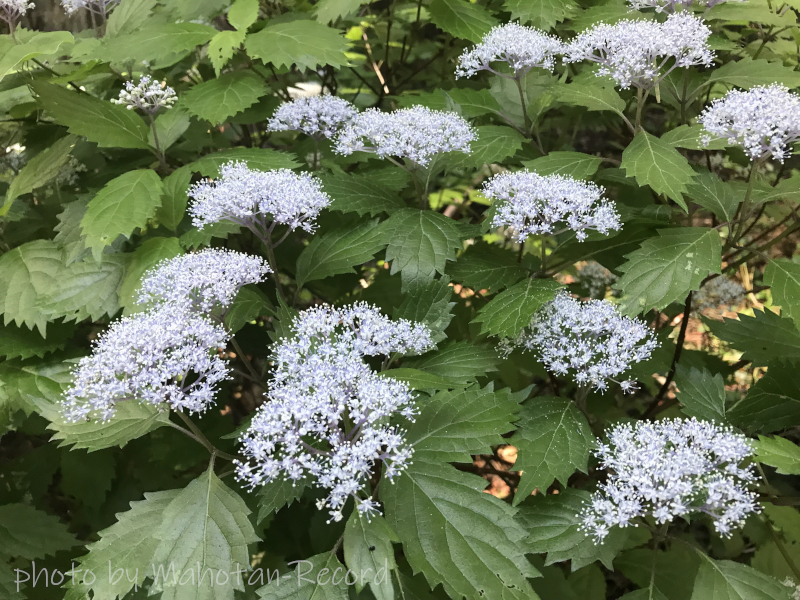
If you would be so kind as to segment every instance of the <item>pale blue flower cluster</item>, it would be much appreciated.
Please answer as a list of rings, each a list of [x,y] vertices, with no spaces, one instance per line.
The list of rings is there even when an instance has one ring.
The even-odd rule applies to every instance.
[[[242,286],[261,282],[271,270],[266,262],[260,257],[225,249],[207,249],[202,251],[164,260],[146,273],[142,280],[138,301],[141,304],[153,303],[158,304],[168,303],[203,313],[210,313],[217,307],[225,309],[232,304]]]
[[[249,229],[264,240],[275,224],[287,225],[292,230],[299,228],[313,233],[316,218],[321,210],[331,204],[331,198],[322,191],[322,184],[318,179],[308,174],[297,174],[287,169],[264,171],[252,170],[243,162],[228,162],[220,168],[220,178],[195,184],[187,191],[191,199],[189,211],[193,218],[193,224],[200,229],[207,225],[223,221],[231,221]]]
[[[492,223],[496,227],[507,227],[511,229],[517,241],[524,242],[529,235],[557,233],[554,226],[559,223],[574,231],[578,240],[582,241],[586,238],[588,230],[596,230],[606,235],[612,230],[618,230],[621,226],[619,214],[611,203],[602,197],[604,189],[594,183],[578,180],[568,176],[556,175],[543,176],[526,170],[498,174],[484,184],[482,193],[494,202],[497,208]]]
[[[738,466],[755,452],[746,437],[712,422],[676,419],[619,424],[608,431],[608,443],[600,443],[596,454],[600,460],[600,468],[608,472],[608,478],[581,513],[583,531],[601,542],[614,526],[627,527],[637,518],[652,517],[659,524],[672,522],[676,518],[700,513],[710,516],[718,533],[729,538],[733,529],[742,526],[748,515],[760,512],[756,493],[750,490],[756,479],[752,463],[744,468]]]
[[[712,31],[701,19],[689,13],[683,12],[671,15],[663,22],[644,20],[622,20],[614,24],[600,23],[581,33],[567,45],[564,61],[568,63],[584,61],[590,61],[600,64],[597,76],[611,76],[623,90],[632,86],[643,89],[652,89],[675,68],[686,68],[696,65],[710,66],[715,55],[707,43]]]
[[[391,481],[406,467],[413,451],[404,441],[404,430],[387,422],[395,414],[412,421],[415,415],[413,393],[406,383],[378,375],[365,361],[365,357],[424,352],[433,346],[430,330],[424,325],[403,320],[393,321],[368,304],[359,303],[340,308],[321,306],[302,311],[292,324],[292,336],[281,341],[274,353],[274,377],[268,393],[268,401],[258,409],[249,428],[241,437],[242,453],[250,460],[237,464],[237,477],[251,487],[282,479],[293,482],[312,479],[318,487],[328,490],[328,495],[317,503],[319,509],[327,508],[332,520],[339,521],[347,499],[353,497],[360,512],[368,516],[378,510],[377,503],[364,488],[379,464],[384,465],[386,478]]]
[[[119,4],[120,0],[61,0],[61,4],[69,16],[81,9],[85,8],[90,11],[103,17],[106,17],[112,8]]]
[[[534,352],[550,371],[558,375],[571,375],[579,386],[592,386],[598,390],[607,390],[609,381],[613,381],[636,363],[648,359],[658,345],[653,332],[644,321],[620,315],[614,303],[603,300],[592,300],[581,302],[563,291],[557,294],[554,300],[544,305],[534,316],[529,327],[522,332],[516,344]],[[637,387],[633,379],[619,382],[623,392],[631,392]]]
[[[398,157],[407,159],[419,166],[427,166],[438,154],[454,151],[470,153],[470,143],[477,137],[474,129],[461,117],[455,113],[434,110],[418,105],[412,107],[391,112],[382,112],[376,109],[369,109],[359,114],[343,127],[335,140],[335,151],[341,154],[349,155],[357,151],[370,152],[382,157]]]
[[[548,35],[536,28],[523,26],[518,23],[513,22],[494,27],[474,48],[467,50],[460,56],[456,71],[456,78],[472,76],[483,69],[500,75],[490,66],[492,62],[505,62],[512,68],[515,77],[521,76],[535,67],[552,71],[555,65],[556,57],[564,51],[564,45],[557,37]]]
[[[94,345],[92,354],[81,359],[74,373],[73,385],[65,392],[63,414],[68,421],[91,420],[107,420],[114,416],[117,402],[128,401],[158,405],[165,403],[177,411],[204,412],[214,401],[217,385],[229,376],[229,371],[218,350],[227,344],[229,334],[222,328],[201,315],[187,311],[181,306],[166,304],[153,310],[116,321],[98,339]]]
[[[149,75],[142,75],[137,85],[130,81],[126,82],[123,90],[121,90],[117,99],[112,99],[111,103],[125,105],[129,111],[138,108],[149,115],[153,115],[163,108],[171,108],[177,100],[176,93],[172,88],[152,79]]]
[[[267,127],[268,131],[284,131],[289,130],[302,132],[318,140],[324,138],[331,138],[348,122],[357,114],[357,110],[353,104],[339,97],[328,95],[303,97],[281,104],[269,121]]]
[[[589,296],[595,298],[600,298],[604,297],[608,287],[617,281],[618,277],[609,270],[596,261],[589,261],[578,270],[580,286],[587,291]]]
[[[35,8],[35,4],[29,0],[0,0],[0,18],[7,23],[12,31],[13,31],[17,23],[29,9]]]
[[[715,100],[703,111],[698,120],[708,133],[702,140],[706,144],[715,139],[726,139],[730,144],[734,144],[742,147],[751,160],[761,160],[773,157],[782,163],[791,153],[791,145],[800,139],[800,96],[791,92],[785,87],[777,83],[767,86],[757,86],[747,91],[732,90],[723,98]]]

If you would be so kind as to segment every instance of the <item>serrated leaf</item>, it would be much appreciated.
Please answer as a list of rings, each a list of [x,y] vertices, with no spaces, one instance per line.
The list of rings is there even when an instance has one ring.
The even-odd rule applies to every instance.
[[[685,210],[688,210],[682,195],[687,192],[687,185],[692,182],[695,174],[684,157],[671,145],[658,138],[641,131],[635,137],[628,147],[623,151],[621,168],[625,170],[629,177],[635,177],[640,186],[648,185],[656,194],[664,194],[675,201]]]
[[[175,107],[157,116],[155,120],[155,125],[160,149],[163,152],[169,148],[186,132],[190,125],[190,116],[180,107]],[[148,142],[154,149],[156,145],[152,127],[148,133]]]
[[[274,314],[275,309],[267,296],[254,285],[249,285],[242,288],[237,295],[235,300],[225,315],[225,323],[230,332],[235,332],[240,329],[247,323],[252,321],[258,317],[268,314]]]
[[[316,20],[322,23],[327,24],[333,23],[339,18],[347,16],[357,10],[366,0],[321,0],[316,6],[314,11]]]
[[[185,22],[181,23],[153,23],[135,32],[114,37],[103,41],[87,58],[95,58],[107,62],[128,63],[134,61],[158,62],[189,51],[210,41],[217,32],[213,27],[196,23]]]
[[[702,554],[702,561],[696,578],[692,595],[692,600],[790,600],[791,596],[788,587],[746,565],[728,560],[716,561]]]
[[[712,71],[706,82],[707,86],[719,82],[746,89],[750,89],[756,86],[767,85],[774,83],[779,83],[791,88],[800,87],[800,73],[794,69],[783,65],[781,61],[770,61],[763,59],[753,60],[747,56],[737,61],[731,61]]]
[[[91,510],[99,510],[103,504],[116,476],[116,466],[113,452],[96,452],[90,454],[81,450],[61,453],[60,470],[61,478],[59,486],[63,494],[76,498],[84,508]]]
[[[587,472],[590,451],[596,442],[586,418],[572,401],[547,397],[534,397],[523,406],[515,435],[508,441],[518,449],[518,456],[513,469],[522,472],[520,482],[514,498],[514,505],[518,504],[538,488],[543,494],[555,479],[566,486],[568,478],[577,470]]]
[[[520,544],[526,533],[514,520],[515,509],[490,495],[482,493],[487,481],[472,474],[463,473],[439,463],[415,458],[413,464],[390,485],[382,485],[380,489],[381,498],[384,502],[387,521],[403,543],[404,554],[414,571],[423,573],[432,589],[440,583],[452,598],[481,596],[487,600],[539,600],[525,578],[536,576],[537,572],[527,560]]]
[[[626,255],[627,261],[618,268],[624,275],[612,286],[624,293],[623,312],[634,314],[655,308],[661,311],[674,301],[683,301],[689,292],[698,290],[702,281],[711,273],[721,273],[721,241],[717,230],[699,227],[689,227],[658,230],[658,236],[645,240],[636,251]]]
[[[689,368],[678,365],[675,377],[675,382],[679,392],[677,396],[683,407],[683,412],[688,416],[722,423],[726,423],[726,401],[724,380],[721,374],[713,374],[706,369],[700,370],[693,367]]]
[[[756,384],[749,389],[745,397],[730,408],[728,414],[730,421],[746,431],[766,433],[777,431],[800,424],[800,382],[797,378],[798,363],[777,360],[770,363],[766,373]]]
[[[521,134],[511,127],[492,125],[483,125],[475,128],[476,138],[471,144],[471,152],[467,154],[455,152],[445,158],[447,169],[466,168],[476,169],[485,164],[491,164],[499,162],[512,156],[520,150],[525,139]]]
[[[259,523],[271,514],[278,511],[285,506],[290,506],[292,503],[300,498],[308,485],[307,480],[302,480],[295,482],[284,479],[276,479],[262,486],[258,492],[258,502],[259,510],[257,519]]]
[[[453,280],[473,289],[481,291],[488,289],[492,294],[516,283],[529,274],[528,270],[518,262],[515,254],[496,245],[479,242],[469,246],[463,255],[459,257],[455,263],[447,269]]]
[[[0,506],[0,546],[4,554],[16,558],[30,559],[43,558],[48,555],[53,555],[57,552],[69,549],[79,544],[76,539],[56,517],[43,512],[31,506],[22,504],[8,504]]]
[[[800,331],[790,319],[778,315],[769,310],[755,310],[752,317],[740,312],[737,319],[724,318],[722,322],[708,320],[706,323],[714,335],[727,342],[734,348],[744,352],[742,358],[754,361],[757,366],[763,366],[773,359],[800,359]]]
[[[25,588],[24,584],[16,581],[20,578],[15,574],[10,565],[4,562],[0,562],[0,592],[6,600],[26,600],[22,592]]]
[[[213,461],[208,470],[176,495],[164,510],[161,524],[155,535],[160,540],[153,557],[153,564],[173,565],[179,581],[184,572],[197,568],[201,574],[208,569],[215,574],[221,571],[228,573],[250,566],[247,545],[259,541],[248,518],[250,511],[240,496],[228,487],[213,473]],[[234,600],[234,590],[244,591],[242,580],[231,577],[227,584],[219,585],[217,580],[209,586],[209,580],[181,585],[174,581],[167,580],[153,584],[152,589],[164,593],[169,598],[176,600],[194,600],[200,597],[217,600]]]
[[[418,390],[445,390],[463,387],[465,384],[437,375],[413,368],[401,367],[380,372],[380,376],[391,378],[406,383],[411,389]]]
[[[623,116],[625,107],[625,102],[613,88],[607,88],[576,83],[557,85],[553,90],[556,100],[561,103],[572,106],[580,106],[586,108],[590,111],[611,111]]]
[[[259,8],[259,4],[258,0],[236,0],[231,6],[228,11],[227,18],[229,23],[238,30],[245,30],[255,23],[258,18]]]
[[[4,325],[14,322],[18,326],[24,325],[31,329],[35,327],[45,336],[48,319],[38,307],[40,298],[48,291],[58,286],[56,278],[62,268],[63,252],[56,244],[48,240],[37,240],[22,245],[0,256],[0,310],[4,315]]]
[[[472,3],[467,0],[433,0],[428,8],[431,20],[437,27],[454,37],[466,39],[477,43],[498,23],[497,19],[481,5]]]
[[[780,306],[782,315],[790,318],[796,323],[800,324],[800,265],[786,259],[773,259],[768,262],[764,272],[764,284],[770,286],[774,303]]]
[[[438,280],[434,280],[425,285],[415,287],[413,295],[408,293],[400,306],[393,311],[393,318],[398,319],[405,319],[426,324],[431,332],[431,337],[435,344],[447,338],[445,331],[453,317],[451,310],[456,303],[452,301],[453,295],[453,289],[450,285],[448,276]]]
[[[687,187],[687,195],[697,204],[710,211],[723,221],[730,221],[735,215],[740,199],[733,188],[727,182],[723,182],[717,175],[706,171],[699,173]]]
[[[113,37],[117,35],[131,33],[137,29],[146,22],[157,3],[157,0],[122,0],[110,15],[106,24],[105,33],[105,37]]]
[[[561,285],[553,279],[537,279],[529,278],[511,287],[497,295],[479,311],[478,315],[473,319],[473,323],[481,323],[481,332],[502,337],[516,338],[524,327],[528,326],[534,313],[546,303],[552,300]]]
[[[511,13],[512,20],[518,20],[522,24],[530,23],[535,27],[547,31],[551,29],[558,23],[570,17],[579,6],[572,0],[546,0],[534,2],[527,0],[504,0],[503,9]]]
[[[420,403],[421,414],[408,428],[406,439],[413,446],[415,460],[420,459],[431,461],[469,463],[473,454],[484,454],[491,451],[491,446],[505,443],[501,435],[514,430],[513,422],[517,419],[520,397],[506,389],[495,392],[493,383],[482,389],[477,386],[459,390],[439,392],[430,399]]]
[[[287,573],[277,580],[257,590],[258,597],[267,600],[348,600],[348,587],[345,581],[346,569],[339,561],[334,553],[328,552],[303,560],[290,562],[297,565],[294,572]],[[336,573],[341,577],[337,582],[333,577]]]
[[[266,171],[276,169],[293,169],[300,166],[292,154],[271,149],[253,148],[234,148],[211,153],[188,165],[187,168],[207,177],[219,177],[219,167],[228,162],[235,161],[245,162],[250,169]]]
[[[344,213],[356,212],[360,217],[366,214],[373,216],[383,213],[390,214],[406,207],[405,202],[391,189],[383,185],[373,177],[369,175],[352,175],[344,173],[335,173],[320,176],[324,190],[333,200],[328,209]]]
[[[120,305],[127,309],[133,308],[137,302],[139,288],[143,277],[148,270],[154,267],[163,260],[173,258],[184,253],[178,238],[158,237],[145,240],[132,254],[119,290]]]
[[[662,141],[675,147],[693,150],[719,150],[728,147],[729,145],[726,139],[711,140],[707,145],[703,143],[703,139],[708,133],[702,125],[681,125],[666,132],[661,138]]]
[[[210,41],[207,50],[207,54],[217,76],[241,46],[247,35],[246,31],[233,31],[227,30],[218,32]]]
[[[66,126],[71,133],[83,136],[102,147],[136,148],[143,149],[149,148],[148,139],[148,128],[143,119],[133,111],[128,110],[123,106],[104,101],[88,95],[69,91],[59,86],[36,80],[30,84],[36,95],[38,104],[58,123]]]
[[[382,516],[374,516],[369,519],[356,510],[351,515],[346,524],[343,541],[345,563],[349,570],[360,575],[355,584],[356,591],[361,592],[367,582],[376,600],[393,600],[395,596],[391,572],[397,569],[392,542],[401,542]],[[378,575],[383,569],[383,576]]]
[[[492,92],[488,89],[452,88],[446,91],[441,89],[435,91],[402,95],[397,97],[398,104],[403,108],[418,105],[423,105],[431,109],[455,112],[466,118],[471,118],[488,114],[496,114],[501,112],[501,107],[497,100],[492,96]]]
[[[75,330],[73,326],[62,324],[50,324],[48,337],[44,338],[35,331],[27,328],[19,327],[10,323],[5,325],[0,325],[0,355],[8,359],[18,358],[25,359],[35,356],[42,357],[57,350],[63,349],[67,342],[72,336]]]
[[[299,285],[303,286],[308,282],[322,279],[339,274],[357,272],[353,267],[361,265],[371,260],[385,246],[384,235],[376,220],[360,224],[327,231],[325,233],[314,236],[310,243],[298,256],[296,268],[296,279]]]
[[[181,106],[197,117],[216,125],[224,122],[229,118],[253,105],[263,96],[270,92],[262,78],[252,71],[233,71],[195,86],[181,96]]]
[[[404,366],[421,370],[464,383],[474,381],[476,377],[482,376],[489,372],[495,371],[502,360],[493,344],[477,344],[462,340],[448,342],[435,351],[429,352],[420,357],[404,360]]]
[[[577,152],[552,152],[547,155],[531,161],[523,161],[523,165],[529,169],[543,176],[554,174],[570,176],[579,179],[589,179],[594,175],[602,162],[602,158]]]
[[[769,466],[774,467],[779,474],[792,475],[800,475],[800,446],[782,437],[769,437],[758,435],[758,441],[755,445],[756,455],[756,461]]]
[[[0,81],[5,77],[21,63],[41,55],[52,55],[58,53],[66,44],[72,44],[74,40],[72,34],[66,31],[52,31],[48,32],[35,32],[33,36],[24,43],[13,44],[0,60]]]
[[[259,59],[266,63],[271,63],[276,67],[290,67],[295,64],[301,69],[314,69],[320,66],[340,67],[348,64],[344,53],[347,48],[346,40],[339,31],[314,21],[297,20],[269,25],[257,33],[249,34],[244,43],[246,51],[251,58]]]
[[[540,494],[530,498],[520,507],[517,520],[529,534],[525,542],[528,552],[537,553],[547,553],[545,566],[567,560],[572,560],[571,571],[576,571],[584,566],[600,560],[608,569],[612,569],[612,561],[622,548],[626,537],[622,529],[613,528],[602,544],[597,544],[592,538],[579,529],[582,523],[579,514],[591,497],[587,491],[568,488],[555,495]]]
[[[108,182],[89,202],[81,224],[82,231],[96,261],[100,260],[103,249],[110,244],[120,235],[128,237],[138,228],[143,228],[161,205],[163,186],[160,177],[152,170],[140,169],[128,172]]]
[[[700,557],[682,545],[673,545],[667,550],[653,550],[649,548],[641,548],[624,551],[615,561],[615,568],[640,587],[649,590],[653,590],[653,599],[660,598],[658,592],[670,600],[688,600],[691,595],[693,585],[699,566]]]
[[[213,238],[226,239],[232,234],[237,233],[242,229],[240,225],[231,221],[221,221],[206,226],[201,230],[194,227],[190,229],[179,238],[182,247],[187,250],[208,246]]]
[[[161,225],[163,225],[169,229],[175,231],[183,218],[188,204],[188,198],[187,193],[192,177],[192,172],[190,168],[182,167],[163,179],[163,187],[162,202],[161,206],[157,209],[155,217]]]
[[[386,254],[386,261],[391,263],[391,275],[401,271],[404,286],[424,284],[432,279],[436,273],[444,273],[447,261],[455,260],[455,250],[462,248],[461,231],[455,221],[439,213],[408,208],[397,211],[381,224],[380,231],[387,245]]]

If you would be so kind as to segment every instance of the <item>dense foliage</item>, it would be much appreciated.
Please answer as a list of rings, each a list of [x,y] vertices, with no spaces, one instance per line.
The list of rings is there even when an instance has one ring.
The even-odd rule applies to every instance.
[[[800,33],[797,1],[527,0],[62,0],[66,13],[86,15],[93,28],[74,32],[30,30],[32,2],[0,0],[0,101],[2,148],[0,258],[0,599],[96,598],[359,600],[431,599],[514,600],[788,600],[800,597],[800,362],[799,161],[793,146],[800,138]]]

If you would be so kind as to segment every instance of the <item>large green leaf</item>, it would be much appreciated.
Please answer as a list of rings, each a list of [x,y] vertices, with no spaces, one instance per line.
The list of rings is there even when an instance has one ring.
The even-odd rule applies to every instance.
[[[623,312],[634,314],[655,308],[661,311],[674,301],[683,301],[689,292],[698,290],[702,282],[710,273],[721,273],[721,241],[717,230],[699,227],[658,230],[658,236],[645,240],[638,249],[626,256],[627,261],[618,268],[624,275],[612,286],[625,294]]]
[[[764,284],[770,286],[774,303],[781,307],[781,314],[792,319],[795,323],[800,324],[800,264],[784,259],[773,259],[768,262],[764,272]]]
[[[225,314],[225,324],[230,331],[234,333],[240,329],[246,324],[261,316],[275,313],[274,307],[269,299],[255,284],[243,287],[237,295],[235,300]]]
[[[473,321],[481,324],[481,332],[502,337],[516,338],[524,327],[528,326],[535,312],[547,302],[553,299],[561,285],[553,279],[537,279],[529,278],[507,289],[499,294],[483,307]]]
[[[458,381],[413,368],[403,367],[382,371],[379,376],[388,377],[406,383],[412,390],[447,390],[465,387],[465,384]]]
[[[72,34],[66,31],[51,31],[49,32],[37,32],[24,43],[12,45],[0,59],[0,80],[10,73],[21,63],[41,55],[52,55],[58,53],[65,45],[74,43]]]
[[[155,535],[160,540],[154,554],[153,563],[174,566],[178,582],[168,579],[153,585],[152,589],[163,593],[162,597],[178,600],[195,600],[200,598],[218,600],[234,600],[234,590],[245,591],[241,579],[233,576],[220,586],[216,575],[221,572],[228,574],[241,569],[247,569],[250,563],[247,545],[259,541],[248,518],[250,511],[240,496],[228,487],[213,473],[213,461],[208,470],[176,495],[163,511],[163,520]],[[212,585],[207,578],[202,584],[196,580],[191,584],[180,585],[179,581],[184,573],[193,569],[205,574],[208,568],[216,577]]]
[[[23,504],[7,504],[0,506],[0,547],[4,555],[16,558],[28,559],[43,558],[47,555],[53,555],[57,552],[69,549],[79,544],[74,537],[58,519],[31,506]]]
[[[334,67],[344,66],[348,63],[344,53],[347,48],[347,41],[339,31],[315,21],[296,20],[269,25],[257,33],[249,34],[245,41],[245,48],[250,58],[259,59],[266,63],[271,63],[276,67],[290,67],[295,64],[301,69],[312,69],[327,65]]]
[[[89,203],[81,223],[87,246],[91,247],[95,260],[99,261],[104,248],[109,245],[120,235],[128,237],[138,228],[143,228],[161,205],[163,186],[160,177],[152,170],[141,169],[128,172],[108,182]]]
[[[348,587],[345,581],[346,569],[339,561],[334,553],[328,552],[323,554],[316,555],[305,560],[297,561],[295,571],[273,581],[256,591],[259,598],[266,600],[348,600]]]
[[[361,216],[368,214],[372,217],[382,213],[390,214],[406,207],[404,201],[391,189],[383,185],[370,175],[351,175],[344,173],[333,173],[320,176],[324,191],[332,197],[332,203],[328,209],[345,213],[355,212]]]
[[[296,482],[280,478],[272,481],[262,486],[258,493],[258,504],[259,508],[257,520],[262,521],[270,515],[284,507],[290,505],[299,499],[308,485],[307,481],[303,480]]]
[[[724,318],[722,322],[708,320],[706,322],[712,333],[738,350],[743,351],[742,359],[751,360],[758,366],[763,366],[773,359],[800,359],[800,332],[792,320],[780,316],[769,310],[756,310],[752,317],[740,312],[737,319]]]
[[[693,367],[689,368],[678,365],[675,380],[676,385],[679,391],[678,399],[683,406],[683,412],[689,416],[715,421],[722,423],[726,422],[726,400],[724,378],[719,374],[713,374],[706,369],[700,370]]]
[[[122,0],[112,13],[106,24],[105,33],[105,37],[113,37],[117,35],[131,33],[143,25],[157,4],[157,0]]]
[[[67,342],[72,336],[75,330],[73,326],[64,324],[50,324],[48,337],[44,338],[36,331],[10,323],[0,326],[0,355],[8,359],[18,358],[25,359],[34,356],[42,357],[57,350],[63,349]]]
[[[692,600],[790,600],[791,596],[789,588],[772,578],[746,565],[728,560],[716,561],[704,555],[695,581]]]
[[[334,22],[341,17],[345,17],[358,9],[365,0],[322,0],[315,6],[315,16],[318,21],[326,24]]]
[[[800,425],[800,382],[797,377],[798,362],[793,362],[776,360],[770,363],[766,374],[749,390],[744,398],[732,406],[728,412],[730,421],[748,432],[756,431],[766,433]]]
[[[585,417],[571,400],[547,397],[536,397],[529,400],[523,407],[515,434],[509,441],[518,449],[518,456],[513,469],[522,472],[520,481],[513,503],[518,504],[537,489],[543,494],[555,479],[565,486],[570,476],[577,470],[587,472],[590,451],[596,441]]]
[[[469,246],[464,254],[458,258],[454,264],[448,268],[448,272],[455,282],[482,292],[488,289],[492,293],[497,292],[516,283],[528,274],[528,269],[518,262],[515,254],[496,245],[479,242]]]
[[[156,212],[156,218],[158,222],[174,232],[183,218],[188,204],[188,200],[187,191],[191,182],[192,174],[192,168],[182,167],[163,179],[163,188],[162,203]]]
[[[550,152],[549,154],[531,161],[523,161],[523,165],[535,172],[544,176],[553,174],[570,176],[579,179],[589,179],[597,172],[603,158],[577,152]]]
[[[755,445],[756,455],[756,460],[761,463],[776,468],[778,473],[788,475],[800,475],[800,446],[784,438],[776,436],[774,437],[758,436],[758,441]]]
[[[649,185],[652,190],[658,194],[665,194],[679,204],[682,208],[687,209],[683,196],[687,191],[687,185],[692,182],[695,175],[688,162],[673,146],[641,130],[623,153],[621,167],[626,171],[628,176],[635,177],[640,186]]]
[[[643,597],[648,600],[689,600],[700,562],[699,554],[689,551],[684,545],[674,544],[667,550],[653,550],[649,548],[640,548],[624,551],[615,561],[615,568],[641,588],[651,593]],[[646,542],[647,536],[639,542]]]
[[[359,575],[355,585],[356,591],[360,592],[368,582],[376,600],[393,600],[395,596],[391,572],[397,569],[392,542],[400,541],[381,515],[368,518],[355,509],[349,518],[344,532],[343,547],[345,562],[349,570]]]
[[[127,109],[123,106],[104,101],[88,95],[68,90],[53,84],[38,81],[30,84],[36,94],[38,103],[58,123],[67,126],[71,133],[83,136],[102,147],[139,148],[148,149],[148,128],[143,119],[133,111]]]
[[[738,61],[731,61],[712,71],[706,82],[708,85],[718,82],[741,88],[748,89],[757,86],[779,83],[791,88],[800,86],[800,73],[793,68],[784,66],[781,61],[770,61],[763,59],[754,60],[746,56]]]
[[[188,129],[191,123],[190,117],[186,110],[182,107],[175,107],[157,116],[155,123],[156,133],[158,137],[158,145],[162,152],[171,147]],[[148,134],[148,142],[152,147],[156,148],[155,137],[151,128]]]
[[[572,0],[544,0],[533,2],[529,0],[505,0],[503,8],[511,13],[512,19],[517,20],[522,24],[530,23],[535,27],[546,31],[551,29],[558,23],[571,16],[579,6]]]
[[[590,111],[610,111],[624,116],[625,102],[614,89],[577,83],[555,86],[554,91],[557,102],[573,106],[578,106],[586,108]]]
[[[526,533],[514,520],[515,510],[505,503],[483,492],[487,480],[423,458],[415,458],[413,464],[390,485],[383,484],[380,489],[387,520],[402,542],[405,556],[412,568],[423,573],[431,588],[441,583],[451,598],[479,597],[489,600],[534,600],[538,598],[525,578],[536,576],[537,572],[526,559],[520,543]]]
[[[715,174],[706,171],[699,173],[687,187],[687,195],[700,206],[710,211],[723,221],[730,221],[734,216],[740,200],[733,187],[728,183],[723,181]]]
[[[479,377],[496,370],[502,359],[493,344],[477,344],[464,340],[460,341],[450,341],[439,348],[420,357],[404,360],[404,366],[414,368],[464,383],[472,381]]]
[[[471,152],[468,154],[457,152],[446,157],[446,165],[448,169],[462,168],[475,169],[485,164],[491,164],[500,162],[514,155],[521,149],[525,139],[519,132],[510,127],[494,125],[483,125],[475,128],[476,138],[471,144]]]
[[[681,125],[666,132],[661,138],[662,141],[676,147],[694,150],[718,150],[726,148],[729,145],[726,139],[713,140],[706,144],[702,141],[708,133],[703,126],[699,125]]]
[[[184,22],[182,23],[152,23],[138,31],[121,35],[106,40],[89,56],[107,62],[127,63],[134,61],[156,62],[168,59],[173,56],[186,53],[208,42],[218,32],[213,27],[196,23]]]
[[[230,60],[245,40],[247,32],[242,30],[238,31],[226,30],[216,33],[209,43],[207,49],[207,54],[216,74],[219,75],[221,71]]]
[[[433,0],[428,8],[432,22],[439,28],[455,37],[466,39],[478,43],[498,22],[496,18],[482,6],[476,3],[472,3],[467,0]]]
[[[254,104],[269,91],[262,78],[252,71],[233,71],[202,83],[192,88],[181,96],[181,106],[197,117],[207,121],[214,125],[225,122],[229,118]]]

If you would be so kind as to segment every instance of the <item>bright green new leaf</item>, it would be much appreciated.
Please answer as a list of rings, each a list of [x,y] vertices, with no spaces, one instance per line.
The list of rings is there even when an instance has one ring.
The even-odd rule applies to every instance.
[[[714,560],[702,554],[702,561],[695,582],[691,600],[790,600],[791,596],[788,587],[774,579],[744,564],[727,560],[719,561]]]
[[[562,287],[555,280],[529,278],[520,282],[497,295],[486,305],[482,308],[472,322],[481,323],[481,332],[487,334],[503,337],[516,338],[524,327],[528,326],[535,312],[545,304],[553,299],[556,293]]]
[[[406,207],[405,203],[394,191],[368,175],[352,175],[344,173],[333,173],[320,176],[323,185],[323,190],[333,199],[329,209],[330,210],[346,213],[356,212],[360,217],[366,214],[373,216],[383,213],[390,214]]]
[[[553,174],[570,176],[577,179],[589,179],[597,172],[603,158],[577,152],[552,152],[547,155],[531,161],[523,161],[524,166],[540,175],[544,176]]]
[[[761,463],[775,468],[779,474],[792,475],[800,475],[800,446],[784,438],[778,436],[772,437],[768,437],[759,435],[758,441],[755,445],[756,453],[756,460]]]
[[[150,16],[157,3],[157,0],[122,0],[110,15],[106,24],[105,33],[105,37],[110,38],[122,34],[132,33],[145,23]]]
[[[776,360],[770,363],[767,372],[755,385],[750,388],[744,398],[732,406],[728,412],[730,421],[746,431],[765,433],[782,430],[800,424],[800,382],[797,377],[798,362]]]
[[[227,18],[229,23],[238,30],[246,30],[258,20],[259,4],[258,0],[235,0],[228,10]]]
[[[67,31],[52,31],[48,32],[36,32],[29,40],[22,44],[12,45],[9,49],[0,59],[0,81],[14,70],[19,64],[41,55],[52,55],[58,53],[66,44],[72,44],[74,40],[72,34]]]
[[[452,341],[441,345],[437,350],[429,352],[419,357],[405,359],[403,365],[409,367],[414,368],[464,383],[472,381],[476,378],[497,370],[497,366],[501,363],[502,359],[493,344],[478,344],[463,340],[461,341]]]
[[[153,23],[137,31],[104,40],[89,57],[113,63],[128,63],[132,61],[141,62],[141,61],[156,62],[167,60],[172,56],[187,53],[199,46],[208,43],[218,31],[212,27],[196,23],[184,22],[182,23]]]
[[[391,600],[395,599],[392,571],[397,569],[392,542],[401,542],[382,516],[373,516],[369,519],[356,510],[351,515],[346,524],[343,542],[345,564],[351,571],[360,575],[355,584],[356,591],[361,592],[367,582],[376,600]]]
[[[623,153],[621,166],[629,177],[635,177],[640,186],[648,185],[656,194],[664,194],[675,201],[685,210],[687,209],[683,196],[687,191],[687,185],[692,182],[695,174],[684,157],[671,145],[641,130]]]
[[[792,319],[796,324],[800,324],[800,264],[784,259],[773,259],[768,262],[764,272],[764,284],[770,286],[772,294],[773,302],[781,307],[781,314]]]
[[[677,397],[683,406],[683,412],[689,416],[721,423],[726,423],[726,400],[724,378],[719,374],[713,374],[706,369],[700,370],[693,367],[689,368],[678,365],[675,377],[675,382],[679,392]]]
[[[295,64],[301,69],[312,69],[326,65],[337,67],[347,65],[347,59],[344,54],[347,48],[347,41],[337,30],[315,21],[296,20],[269,25],[257,33],[249,34],[245,41],[245,48],[249,56],[254,59],[259,59],[266,63],[271,63],[276,67],[290,67]]]
[[[208,44],[207,53],[217,76],[221,71],[239,48],[240,48],[246,37],[246,30],[236,31],[227,30],[216,33]]]
[[[0,546],[4,555],[16,558],[29,559],[43,558],[48,555],[53,555],[57,552],[69,549],[79,544],[75,538],[57,518],[28,505],[22,504],[5,504],[0,507]]]
[[[316,19],[319,23],[329,24],[334,22],[341,17],[345,17],[357,10],[365,0],[321,0],[316,6],[314,11]]]
[[[498,23],[497,19],[481,5],[472,3],[467,0],[433,0],[428,9],[433,23],[442,30],[454,37],[462,38],[477,43]]]
[[[120,303],[126,310],[131,311],[137,303],[140,284],[147,271],[163,260],[173,258],[184,253],[177,238],[158,237],[146,240],[133,252],[119,291]]]
[[[256,103],[259,98],[267,94],[269,90],[262,78],[252,71],[233,71],[195,86],[181,96],[181,106],[197,117],[216,125],[224,122],[231,117]]]

